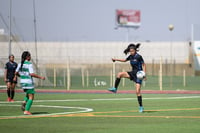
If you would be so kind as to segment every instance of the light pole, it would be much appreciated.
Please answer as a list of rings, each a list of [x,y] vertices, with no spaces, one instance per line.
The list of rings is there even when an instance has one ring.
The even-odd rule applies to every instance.
[[[174,28],[173,24],[169,24],[169,26],[168,26],[170,33],[171,31],[170,40],[170,58],[172,64],[172,32]]]
[[[129,38],[130,34],[130,30],[131,28],[135,29],[135,30],[139,28],[139,26],[131,26],[133,27],[129,26],[117,26],[113,29],[118,30],[120,28],[126,28],[127,31],[126,36],[126,42],[129,42],[131,40]],[[135,41],[136,41],[136,40],[135,39]]]
[[[126,40],[128,43],[129,41],[129,27],[125,27],[124,25],[124,27],[120,26],[117,26],[113,29],[118,30],[120,28],[126,28],[127,29]]]
[[[37,44],[37,28],[36,15],[36,9],[35,0],[33,0],[33,10],[34,24],[34,37],[35,47],[35,51],[36,57],[35,55],[36,59],[36,70],[37,74],[39,69],[38,68],[38,54],[37,49],[38,51]]]
[[[173,78],[172,80],[173,76],[173,59],[172,46],[173,43],[172,40],[173,42],[172,37],[172,32],[174,29],[174,25],[173,24],[169,24],[168,28],[171,33],[170,34],[170,88],[172,88],[172,84]]]
[[[12,40],[12,34],[11,32],[12,28],[11,30],[12,25],[11,21],[12,23],[12,0],[10,0],[10,4],[9,15],[9,56],[12,52],[11,46]]]
[[[126,41],[129,42],[129,27],[126,27],[127,31],[127,37]]]

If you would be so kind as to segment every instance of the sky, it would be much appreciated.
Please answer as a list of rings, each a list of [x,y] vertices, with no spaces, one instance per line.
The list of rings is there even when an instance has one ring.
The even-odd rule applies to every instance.
[[[191,25],[194,24],[195,30],[195,38],[200,39],[200,19],[199,14],[200,10],[199,6],[200,4],[200,0],[35,0],[37,37],[37,41],[56,41],[60,42],[83,41],[88,42],[105,41],[127,41],[127,36],[129,41],[176,41],[189,41],[191,38]],[[33,0],[12,0],[12,30],[13,34],[20,36],[22,41],[34,41],[34,19]],[[130,28],[120,28],[116,29],[115,18],[115,13],[116,9],[122,9],[141,10],[141,25],[138,29]],[[0,0],[0,29],[4,29],[7,35],[10,31],[6,25],[9,25],[9,14],[10,0]],[[169,32],[168,25],[173,23],[174,27],[174,30]]]

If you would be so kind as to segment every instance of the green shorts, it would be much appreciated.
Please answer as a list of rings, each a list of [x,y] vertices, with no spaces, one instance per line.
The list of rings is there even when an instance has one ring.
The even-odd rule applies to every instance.
[[[35,90],[33,89],[24,89],[24,92],[26,92],[26,94],[35,94]]]

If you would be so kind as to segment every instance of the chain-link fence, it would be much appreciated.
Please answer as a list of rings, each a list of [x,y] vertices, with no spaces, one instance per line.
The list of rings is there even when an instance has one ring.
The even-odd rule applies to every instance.
[[[38,69],[39,74],[45,76],[47,80],[43,81],[35,79],[35,82],[38,87],[55,89],[60,88],[69,90],[70,89],[105,89],[113,86],[113,83],[118,72],[125,71],[130,71],[131,67],[128,62],[126,63],[112,63],[111,61],[107,64],[75,64],[69,61],[67,64],[40,64]],[[168,89],[178,90],[189,89],[198,89],[199,80],[200,78],[194,75],[193,69],[191,65],[185,64],[176,64],[176,61],[173,61],[173,64],[167,63],[170,61],[152,60],[153,63],[147,64],[147,81],[143,81],[143,89],[151,90]],[[121,82],[120,87],[124,89],[133,89],[134,83],[128,79],[122,79]],[[1,71],[0,70],[1,75],[1,80],[0,85],[6,85],[3,81],[3,77],[4,65],[6,61],[2,62],[2,60],[0,65]],[[17,58],[16,61],[20,61]]]
[[[42,85],[45,86],[59,87],[69,89],[104,89],[112,86],[115,79],[117,73],[123,71],[129,71],[132,69],[128,63],[111,63],[109,64],[81,64],[77,65],[73,64],[60,65],[50,64],[43,67],[39,70],[43,70],[43,74],[46,75],[47,79]],[[147,74],[148,80],[143,82],[143,86],[147,89],[190,89],[194,88],[198,82],[199,77],[195,77],[193,70],[191,66],[187,64],[176,64],[174,61],[174,64],[163,64],[165,63],[159,64],[147,64]],[[133,89],[133,82],[127,79],[122,79],[121,83],[121,87],[125,89]],[[161,71],[162,68],[162,73]]]

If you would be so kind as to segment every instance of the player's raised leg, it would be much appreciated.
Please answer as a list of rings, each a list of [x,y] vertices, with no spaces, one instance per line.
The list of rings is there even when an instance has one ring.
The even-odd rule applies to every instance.
[[[119,72],[115,81],[115,83],[114,87],[107,89],[110,91],[114,93],[116,93],[120,82],[121,78],[130,78],[129,74],[126,72]]]

